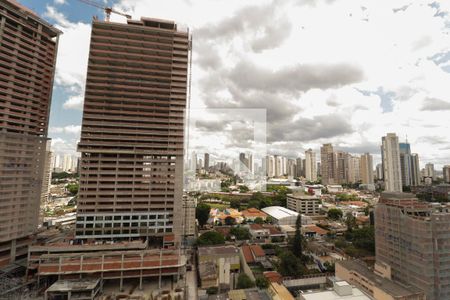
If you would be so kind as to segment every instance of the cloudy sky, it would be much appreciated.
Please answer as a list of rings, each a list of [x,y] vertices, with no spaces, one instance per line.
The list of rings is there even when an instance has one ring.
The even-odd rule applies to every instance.
[[[193,35],[192,108],[201,109],[205,108],[235,110],[239,120],[222,112],[206,120],[197,120],[191,132],[190,145],[202,151],[219,152],[221,147],[230,153],[236,153],[252,146],[254,127],[260,125],[246,118],[246,109],[266,109],[266,128],[267,152],[295,157],[301,155],[308,148],[318,149],[322,143],[333,143],[337,148],[354,153],[371,152],[379,162],[379,145],[385,132],[396,132],[402,141],[408,137],[413,152],[420,153],[421,163],[432,162],[439,167],[450,162],[450,1],[400,0],[383,1],[344,0],[117,0],[108,2],[116,9],[124,11],[136,18],[143,16],[170,19],[189,27]],[[103,16],[102,11],[75,0],[18,0],[23,4],[33,9],[65,33],[61,36],[51,117],[50,131],[55,152],[74,152],[80,129],[91,20],[93,15]],[[113,21],[124,22],[121,16],[113,16]]]

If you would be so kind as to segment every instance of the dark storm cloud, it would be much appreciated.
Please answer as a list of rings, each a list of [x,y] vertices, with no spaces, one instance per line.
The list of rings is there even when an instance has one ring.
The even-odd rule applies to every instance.
[[[223,20],[215,24],[208,24],[196,30],[195,35],[198,40],[209,41],[214,40],[220,42],[227,42],[238,36],[242,36],[245,32],[251,32],[254,37],[246,40],[254,52],[260,52],[267,49],[272,49],[280,46],[285,39],[289,36],[292,26],[286,18],[278,15],[279,6],[283,3],[279,1],[274,1],[268,5],[248,6],[237,11],[234,15]],[[261,33],[257,35],[254,33]]]
[[[298,64],[291,66],[285,67],[275,71],[254,64],[246,61],[240,61],[231,71],[229,77],[237,86],[243,90],[256,90],[277,93],[275,92],[293,93],[304,92],[310,89],[317,88],[321,89],[334,88],[361,81],[363,78],[363,71],[355,66],[348,64]]]
[[[424,103],[421,109],[423,111],[437,111],[450,110],[450,102],[445,101],[440,99],[434,98],[426,98],[424,101]]]
[[[311,119],[305,118],[299,118],[298,120],[284,124],[280,123],[276,124],[269,124],[269,134],[268,138],[269,142],[280,141],[294,141],[305,142],[328,138],[336,137],[355,132],[354,131],[347,117],[331,114],[329,115],[325,115],[317,116]]]

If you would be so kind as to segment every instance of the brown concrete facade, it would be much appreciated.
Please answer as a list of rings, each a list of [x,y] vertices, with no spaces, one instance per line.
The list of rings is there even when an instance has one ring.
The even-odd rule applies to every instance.
[[[417,287],[425,292],[427,299],[435,300],[442,299],[450,299],[450,274],[447,270],[450,266],[448,259],[450,255],[450,241],[449,237],[450,227],[450,206],[433,204],[419,201],[413,194],[403,193],[386,193],[382,194],[375,210],[375,224],[376,258],[377,262],[390,267],[393,280]]]
[[[31,11],[12,0],[0,1],[0,266],[13,261],[27,252],[28,236],[34,232],[38,225],[43,172],[44,168],[49,113],[58,41],[59,31],[41,19]]]
[[[177,29],[175,22],[144,18],[138,21],[130,20],[125,24],[93,20],[81,136],[78,149],[81,153],[80,186],[77,215],[76,238],[131,238],[161,236],[174,233],[178,241],[181,233],[182,212],[184,117],[187,99],[189,47],[189,32]]]

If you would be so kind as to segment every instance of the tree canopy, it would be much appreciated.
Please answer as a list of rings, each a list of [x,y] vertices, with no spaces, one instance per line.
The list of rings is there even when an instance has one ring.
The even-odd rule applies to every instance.
[[[343,217],[343,213],[342,210],[335,208],[330,208],[327,213],[327,217],[332,220],[339,220]]]
[[[267,278],[263,276],[257,276],[255,282],[256,286],[261,289],[265,289],[269,287],[269,282]]]
[[[225,243],[225,239],[223,235],[221,233],[214,231],[210,231],[201,235],[197,240],[197,245],[203,246],[204,245],[218,245],[223,244]]]
[[[210,206],[204,203],[199,203],[196,209],[196,217],[199,223],[199,225],[203,227],[207,222],[209,218]]]
[[[244,227],[234,227],[230,229],[230,234],[231,234],[235,236],[237,240],[246,240],[250,239],[250,234],[248,229]]]
[[[292,243],[291,247],[292,249],[292,253],[297,257],[301,259],[303,255],[302,250],[302,243],[301,224],[301,214],[299,213],[296,220],[295,233],[291,243]]]
[[[246,273],[240,273],[238,277],[237,284],[237,289],[244,289],[251,288],[255,286],[255,284]]]

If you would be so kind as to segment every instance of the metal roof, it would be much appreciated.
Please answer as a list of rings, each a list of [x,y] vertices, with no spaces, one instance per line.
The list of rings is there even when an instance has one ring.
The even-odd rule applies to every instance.
[[[278,220],[285,218],[294,216],[295,217],[299,216],[298,215],[298,213],[292,210],[279,206],[271,206],[269,207],[263,208],[262,211],[274,218]]]

